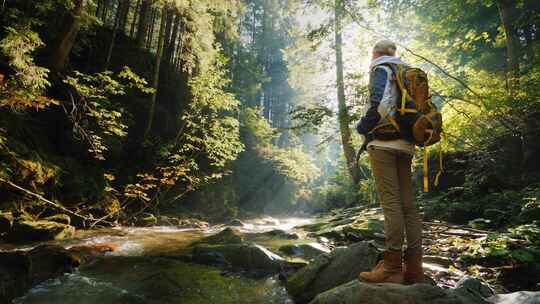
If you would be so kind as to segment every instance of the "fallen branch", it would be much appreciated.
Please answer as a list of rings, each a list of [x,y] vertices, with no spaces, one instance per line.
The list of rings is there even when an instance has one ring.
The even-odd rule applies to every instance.
[[[85,216],[76,212],[70,210],[59,204],[49,200],[45,198],[41,195],[26,189],[10,181],[0,178],[0,182],[1,182],[11,187],[35,198],[55,208],[63,211],[64,212],[82,219],[89,222],[95,221],[95,219],[91,217]],[[113,225],[111,224],[113,223],[108,222],[105,223]]]

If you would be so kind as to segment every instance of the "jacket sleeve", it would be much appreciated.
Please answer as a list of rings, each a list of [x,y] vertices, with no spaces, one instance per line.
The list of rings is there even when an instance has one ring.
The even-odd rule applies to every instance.
[[[383,97],[386,87],[388,78],[388,74],[386,70],[382,68],[376,68],[373,72],[371,81],[370,82],[370,90],[369,103],[370,105],[365,115],[361,118],[360,122],[356,126],[358,133],[365,135],[371,131],[375,127],[379,121],[381,117],[378,111],[378,107]]]

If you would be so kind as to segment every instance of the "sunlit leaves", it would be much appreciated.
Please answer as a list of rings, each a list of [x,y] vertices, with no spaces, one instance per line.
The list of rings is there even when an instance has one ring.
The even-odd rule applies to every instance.
[[[173,186],[180,186],[184,193],[192,191],[213,180],[221,178],[225,173],[225,168],[228,163],[236,158],[243,148],[239,133],[239,123],[236,117],[237,108],[239,103],[233,95],[223,90],[229,80],[225,77],[224,58],[216,55],[213,59],[213,63],[208,66],[197,75],[193,77],[189,83],[192,96],[191,102],[180,119],[183,126],[174,141],[159,148],[159,160],[157,166],[150,172],[137,175],[138,181],[127,185],[124,190],[124,196],[129,199],[134,199],[149,203],[157,203],[161,199],[160,192],[166,192]],[[200,169],[204,166],[205,170]]]
[[[328,119],[334,115],[333,111],[329,108],[324,106],[314,105],[309,107],[300,105],[296,107],[293,111],[291,111],[292,120],[296,122],[296,124],[293,128],[297,129],[301,129],[300,131],[308,132],[311,131],[315,131]]]
[[[71,104],[67,102],[63,105],[73,124],[75,135],[89,143],[89,152],[93,154],[97,159],[104,160],[104,154],[108,149],[106,142],[108,138],[123,137],[127,135],[127,126],[126,112],[119,104],[114,102],[113,99],[125,95],[128,90],[149,94],[154,90],[147,87],[147,82],[133,72],[128,67],[124,67],[122,71],[116,76],[110,71],[106,71],[90,75],[75,71],[72,76],[67,76],[64,82],[73,88],[80,95],[79,99],[72,96]]]
[[[41,109],[52,104],[58,104],[58,102],[42,95],[44,91],[50,84],[47,78],[49,70],[36,65],[31,54],[32,52],[44,44],[36,33],[27,28],[17,29],[9,27],[6,28],[7,34],[0,42],[0,51],[9,59],[9,63],[15,74],[6,79],[5,76],[0,74],[0,106],[10,106],[17,110],[23,110],[28,108]]]

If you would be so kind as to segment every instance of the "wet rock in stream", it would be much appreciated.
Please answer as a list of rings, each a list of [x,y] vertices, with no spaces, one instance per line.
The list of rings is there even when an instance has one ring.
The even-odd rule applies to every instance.
[[[41,245],[27,252],[18,251],[6,252],[0,252],[0,303],[8,303],[14,298],[23,294],[30,288],[47,280],[61,275],[72,270],[79,265],[78,260],[69,252],[62,247],[50,245]]]
[[[222,265],[236,269],[264,274],[271,274],[294,271],[305,265],[305,263],[297,262],[291,262],[272,252],[266,248],[257,244],[244,241],[244,235],[237,229],[228,227],[218,233],[202,239],[192,244],[192,248],[190,254],[192,261],[202,264],[217,265]]]
[[[295,263],[289,262],[278,255],[273,253],[262,246],[255,244],[244,243],[242,244],[206,245],[198,245],[193,248],[192,255],[195,262],[203,264],[220,264],[252,272],[256,272],[266,274],[273,274],[292,269],[298,269],[306,264],[300,263]]]

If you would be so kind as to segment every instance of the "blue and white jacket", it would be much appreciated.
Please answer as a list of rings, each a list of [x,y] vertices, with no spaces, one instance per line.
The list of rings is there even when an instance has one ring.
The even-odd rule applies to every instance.
[[[370,68],[371,74],[369,99],[364,109],[364,114],[356,128],[359,133],[363,135],[367,134],[377,126],[383,124],[389,123],[388,118],[394,116],[397,110],[397,101],[399,97],[399,90],[392,69],[383,63],[390,63],[406,65],[399,57],[391,56],[382,56],[372,61]],[[397,139],[388,141],[374,140],[367,146],[376,146],[401,150],[414,155],[414,145],[402,139]]]

